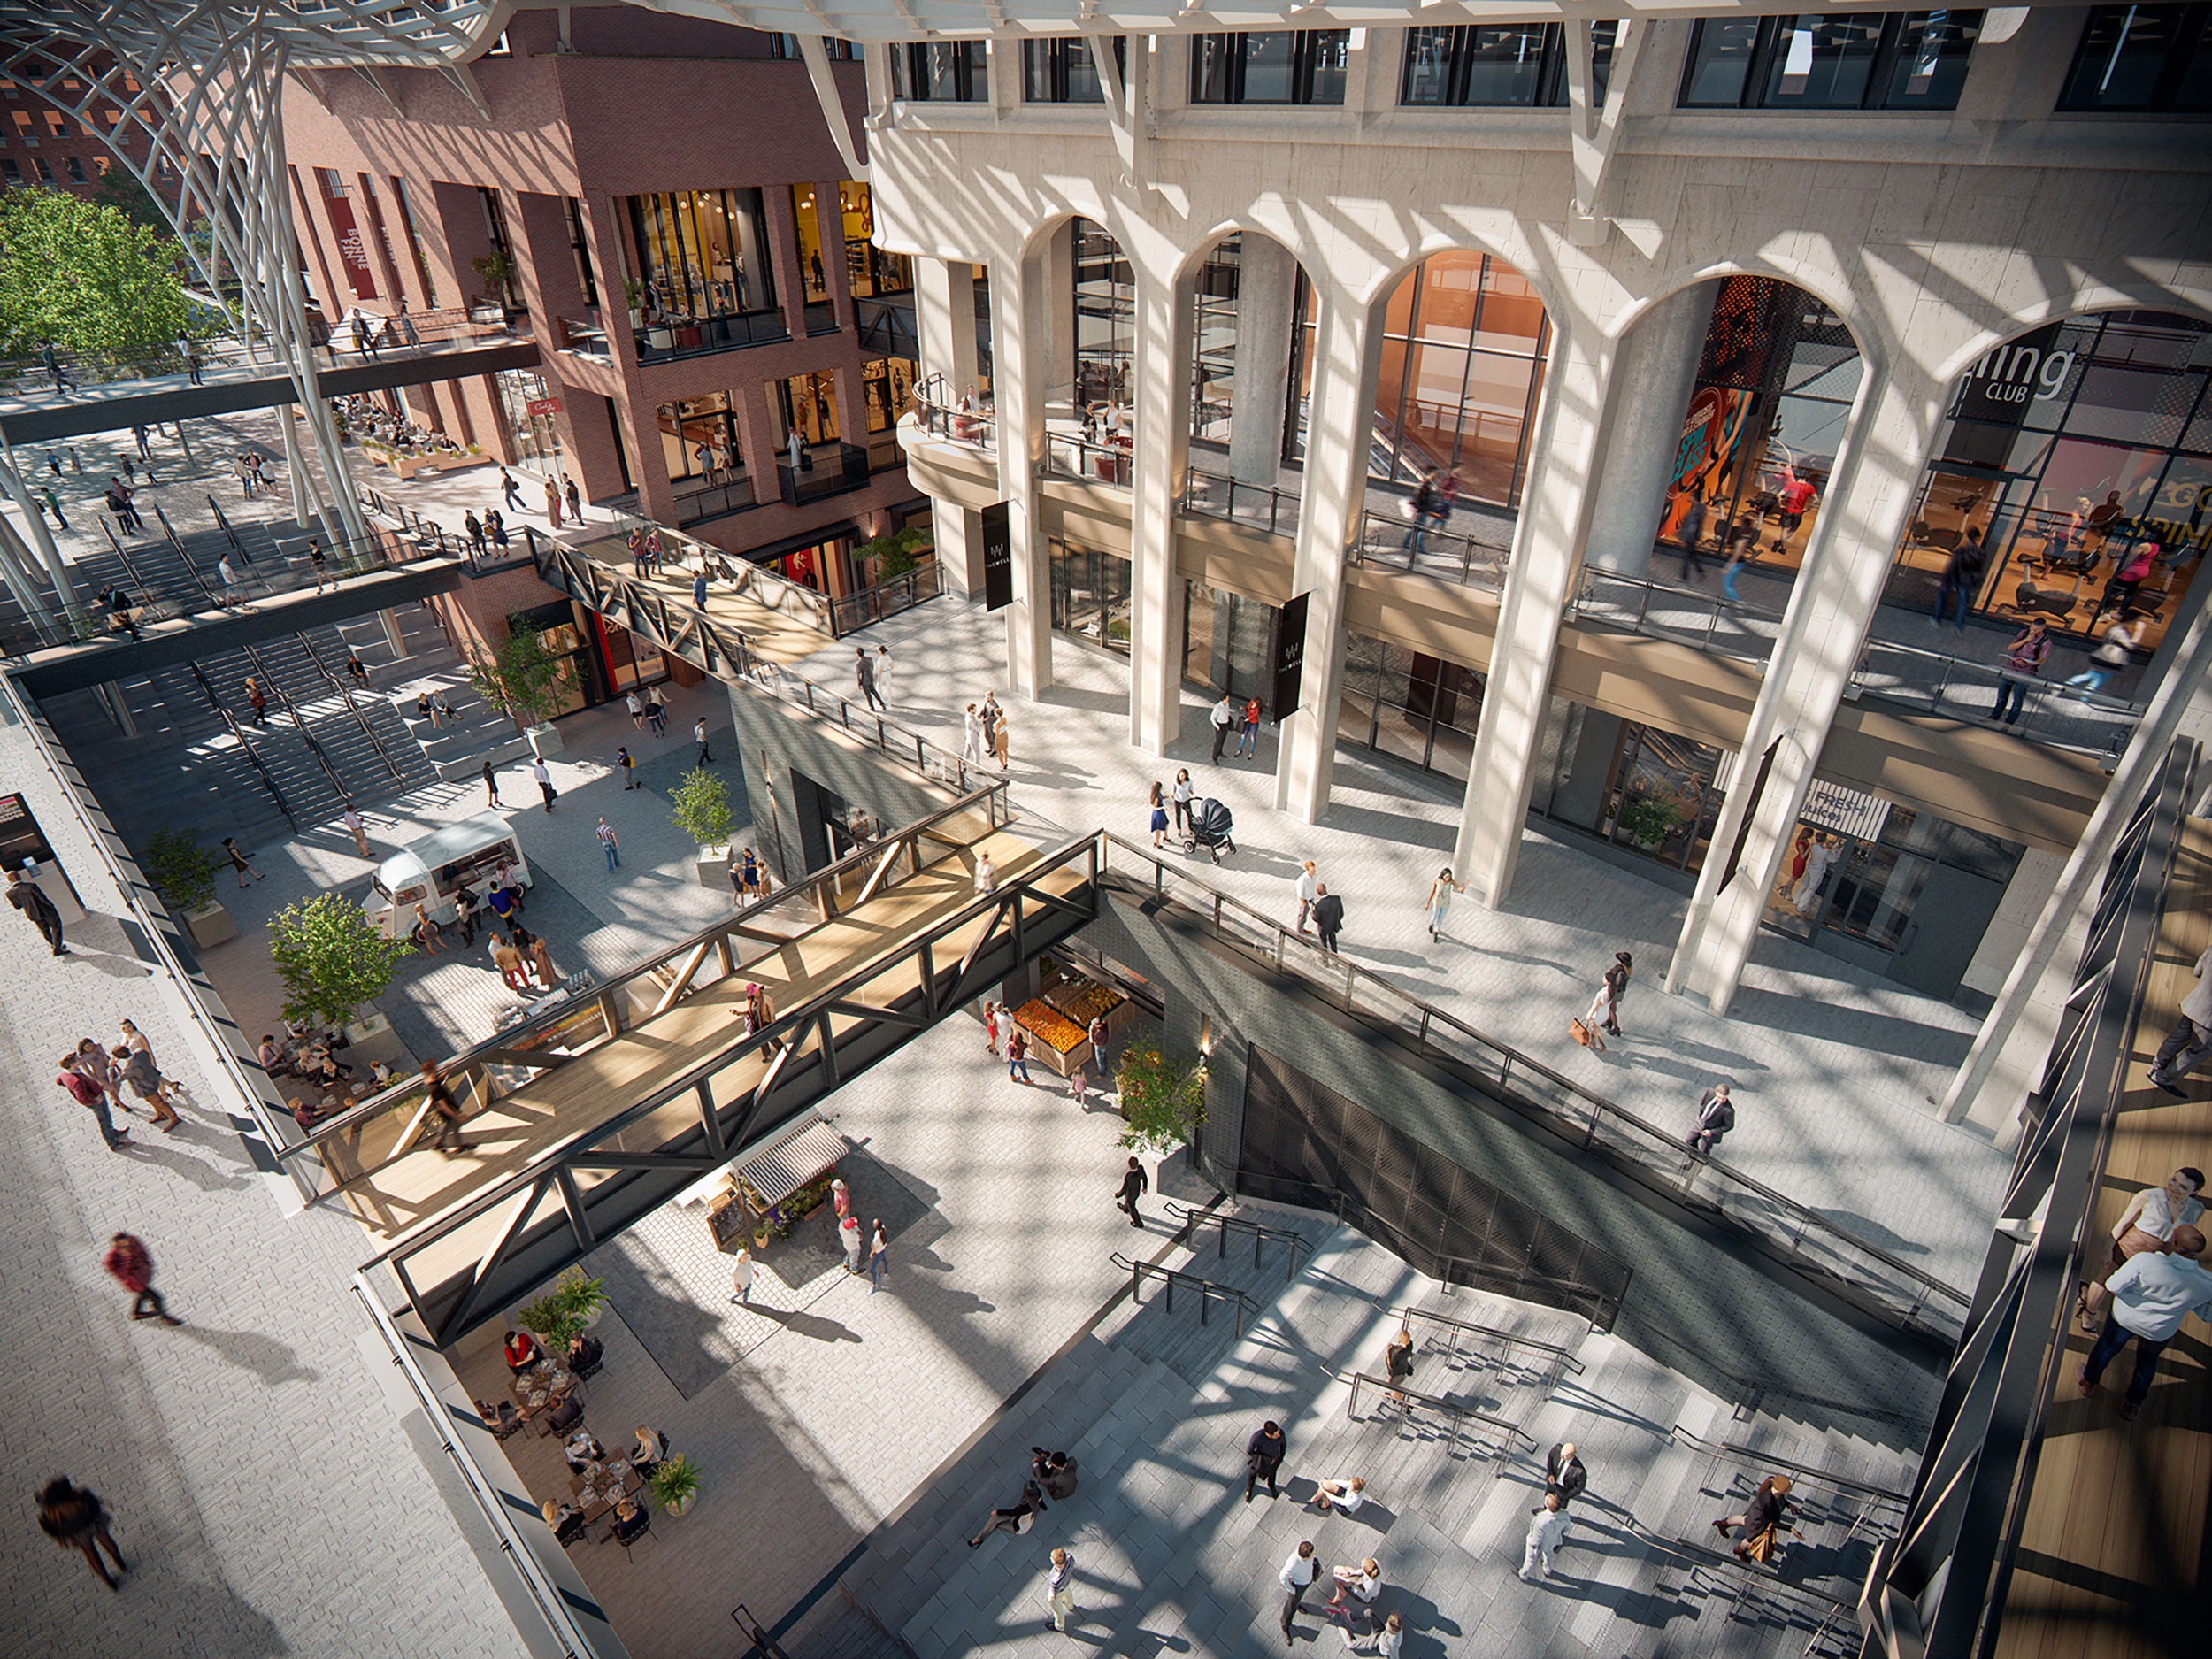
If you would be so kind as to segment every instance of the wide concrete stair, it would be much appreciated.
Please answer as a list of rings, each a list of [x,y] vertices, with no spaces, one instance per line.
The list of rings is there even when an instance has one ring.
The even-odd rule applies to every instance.
[[[487,760],[501,765],[529,755],[528,743],[506,716],[484,702],[468,683],[463,664],[427,606],[409,606],[396,612],[405,653],[394,654],[380,621],[373,616],[339,624],[340,633],[369,670],[375,698],[405,733],[405,740],[434,777],[448,782],[473,780]],[[416,695],[422,691],[449,699],[458,716],[454,723],[438,726],[417,714]]]
[[[1376,1556],[1386,1581],[1379,1609],[1405,1617],[1410,1652],[1756,1655],[1778,1659],[1852,1647],[1847,1603],[1877,1540],[1895,1525],[1894,1503],[1860,1486],[1901,1488],[1912,1457],[1850,1431],[1768,1416],[1735,1419],[1728,1404],[1623,1342],[1557,1310],[1437,1285],[1363,1236],[1312,1216],[1240,1203],[1236,1211],[1302,1231],[1312,1247],[1287,1280],[1271,1240],[1255,1274],[1249,1239],[1232,1235],[1225,1259],[1205,1232],[1164,1260],[1219,1282],[1240,1260],[1259,1310],[1239,1336],[1217,1304],[1201,1337],[1195,1302],[1179,1289],[1171,1316],[1156,1290],[1110,1311],[926,1490],[875,1532],[842,1589],[916,1655],[1060,1654],[1070,1640],[1048,1630],[1042,1586],[1055,1545],[1075,1553],[1085,1642],[1114,1650],[1227,1656],[1280,1653],[1279,1568],[1302,1539],[1313,1539],[1325,1567]],[[1577,1442],[1592,1477],[1550,1582],[1525,1586],[1516,1578],[1531,1511],[1541,1505],[1543,1455],[1562,1439]],[[1801,1531],[1772,1569],[1741,1568],[1711,1528],[1768,1473],[1793,1474]],[[1015,1501],[1033,1444],[1071,1452],[1081,1467],[1079,1489],[1025,1535],[964,1544],[992,1508]],[[1383,1347],[1409,1308],[1441,1316],[1409,1321],[1417,1342],[1411,1390],[1447,1403],[1397,1409],[1355,1376],[1381,1374]],[[1243,1502],[1243,1447],[1263,1417],[1281,1423],[1290,1441],[1280,1497]],[[1366,1479],[1370,1503],[1350,1518],[1308,1507],[1321,1477]],[[1325,1590],[1297,1625],[1313,1640]]]

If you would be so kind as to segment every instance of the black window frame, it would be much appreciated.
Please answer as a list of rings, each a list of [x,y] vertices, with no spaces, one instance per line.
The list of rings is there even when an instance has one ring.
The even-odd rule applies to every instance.
[[[987,103],[989,98],[987,42],[979,39],[895,43],[889,49],[895,101],[950,104]],[[953,81],[956,90],[951,98],[935,96],[927,55],[933,50],[953,50]]]
[[[1982,9],[1939,9],[1919,12],[1779,14],[1759,18],[1740,88],[1732,99],[1693,99],[1693,89],[1705,63],[1701,55],[1710,30],[1742,27],[1750,18],[1705,18],[1695,19],[1675,104],[1681,110],[1754,110],[1828,113],[1875,112],[1904,113],[1953,111],[1971,70],[1972,51],[1987,13]],[[1809,103],[1778,97],[1772,91],[1777,73],[1800,19],[1816,19],[1836,27],[1855,27],[1880,20],[1863,90],[1855,103]],[[1908,30],[1938,18],[1967,38],[1956,54],[1961,66],[1947,96],[1914,100],[1896,95],[1900,67],[1910,61]]]
[[[770,32],[771,57],[780,61],[803,61],[799,35],[789,32]],[[858,56],[851,41],[833,36],[823,36],[828,61],[856,61]]]
[[[1397,106],[1415,110],[1471,108],[1547,108],[1565,106],[1569,95],[1565,26],[1555,23],[1471,26],[1426,26],[1404,29]],[[1475,50],[1482,35],[1529,27],[1540,30],[1534,95],[1529,100],[1501,100],[1471,97],[1475,65],[1481,61]],[[1445,54],[1444,96],[1435,99],[1413,99],[1417,35],[1437,36]],[[1594,96],[1601,105],[1609,84],[1610,60],[1617,45],[1619,23],[1602,19],[1594,23]]]
[[[1349,29],[1215,32],[1190,35],[1189,103],[1199,107],[1341,107],[1344,102],[1344,81],[1348,73]],[[1248,99],[1245,89],[1249,42],[1255,39],[1286,33],[1293,36],[1291,76],[1292,96],[1286,99]],[[1339,73],[1335,97],[1316,98],[1313,95],[1325,49],[1333,42],[1345,54],[1346,71]],[[1224,96],[1217,97],[1205,95],[1204,53],[1210,42],[1225,55]]]
[[[1022,42],[1022,95],[1024,103],[1043,104],[1103,103],[1103,81],[1093,72],[1093,84],[1100,89],[1096,96],[1074,96],[1069,91],[1078,51],[1087,67],[1090,65],[1089,38],[1079,36],[1024,39]],[[1113,36],[1118,72],[1125,85],[1127,73],[1126,35]],[[1041,96],[1036,88],[1044,88]]]
[[[2101,5],[2091,8],[2055,111],[2065,114],[2212,113],[2212,4],[2155,6]],[[2116,22],[2124,26],[2145,14],[2174,19],[2174,42],[2188,43],[2177,50],[2171,45],[2147,97],[2140,102],[2120,102],[2081,96],[2083,78],[2094,73],[2107,48],[2097,37],[2101,29]]]

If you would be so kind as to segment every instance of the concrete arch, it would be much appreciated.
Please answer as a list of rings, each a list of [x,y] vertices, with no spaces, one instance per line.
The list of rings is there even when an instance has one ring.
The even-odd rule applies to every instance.
[[[2195,293],[2145,286],[2140,294],[2114,294],[2108,284],[2095,285],[2100,297],[2087,298],[2085,288],[2006,319],[2001,326],[1993,326],[1977,331],[1934,371],[1947,393],[1964,373],[1993,350],[2047,326],[2077,318],[2099,316],[2120,311],[2152,310],[2191,316],[2212,327],[2212,290]]]
[[[1384,304],[1409,274],[1436,255],[1458,251],[1479,253],[1503,262],[1531,285],[1556,333],[1561,316],[1573,314],[1566,301],[1563,273],[1532,245],[1523,250],[1503,246],[1498,239],[1467,234],[1449,234],[1441,227],[1421,237],[1394,263],[1379,266],[1378,273],[1347,293],[1349,302],[1371,307]]]
[[[1765,261],[1731,260],[1713,261],[1701,267],[1678,269],[1649,293],[1639,295],[1613,316],[1606,328],[1606,337],[1617,344],[1624,344],[1639,325],[1656,309],[1690,288],[1740,275],[1780,281],[1812,296],[1838,317],[1850,333],[1870,380],[1886,377],[1894,360],[1894,341],[1865,303],[1836,273],[1792,261],[1793,268]]]

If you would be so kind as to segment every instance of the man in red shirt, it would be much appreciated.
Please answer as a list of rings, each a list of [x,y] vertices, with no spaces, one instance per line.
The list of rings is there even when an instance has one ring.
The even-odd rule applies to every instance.
[[[102,1264],[106,1271],[134,1296],[130,1317],[140,1320],[153,1316],[170,1326],[180,1325],[184,1321],[166,1312],[161,1295],[151,1287],[152,1264],[150,1253],[142,1240],[124,1232],[114,1234]]]
[[[1778,552],[1786,549],[1789,536],[1798,529],[1806,513],[1817,496],[1816,488],[1809,480],[1792,473],[1778,494],[1781,509],[1781,530],[1774,549]]]
[[[112,1151],[125,1149],[127,1130],[119,1132],[114,1127],[110,1115],[107,1091],[99,1082],[73,1069],[74,1055],[65,1055],[59,1063],[60,1075],[55,1079],[76,1102],[94,1113],[108,1148]]]

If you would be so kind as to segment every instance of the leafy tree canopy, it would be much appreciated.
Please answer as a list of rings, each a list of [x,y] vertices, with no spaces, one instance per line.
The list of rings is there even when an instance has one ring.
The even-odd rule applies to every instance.
[[[0,339],[17,353],[34,351],[50,341],[65,351],[109,361],[156,357],[192,322],[192,310],[176,268],[182,253],[173,241],[115,207],[51,189],[12,189],[0,192]]]

